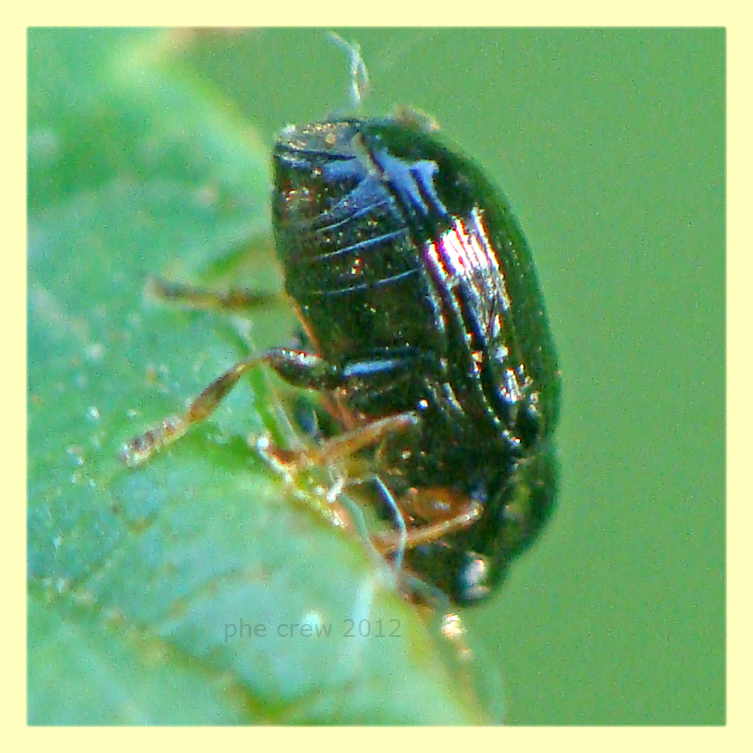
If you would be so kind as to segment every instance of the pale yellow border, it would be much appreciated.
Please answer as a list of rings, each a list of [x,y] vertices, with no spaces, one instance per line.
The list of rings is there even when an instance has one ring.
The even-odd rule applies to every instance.
[[[7,407],[4,416],[2,464],[18,491],[5,496],[3,514],[8,517],[2,550],[5,567],[2,676],[6,686],[3,700],[6,746],[59,751],[61,745],[110,751],[169,746],[182,751],[255,748],[268,751],[291,746],[306,750],[324,743],[330,749],[346,745],[349,751],[416,749],[537,750],[556,751],[577,746],[579,751],[680,749],[684,751],[749,749],[753,738],[750,732],[753,625],[750,616],[753,538],[753,482],[743,470],[751,465],[750,438],[753,433],[753,398],[748,387],[753,381],[751,312],[753,251],[751,186],[753,182],[751,96],[753,39],[749,8],[742,2],[597,4],[586,2],[517,4],[513,3],[424,2],[325,2],[290,0],[259,10],[255,2],[190,4],[170,2],[89,3],[69,1],[11,4],[4,12],[3,77],[4,101],[3,178],[4,255],[13,272],[2,296]],[[728,217],[728,407],[729,572],[728,577],[728,723],[726,728],[464,729],[337,730],[238,728],[61,730],[56,728],[26,728],[25,657],[25,402],[14,397],[25,390],[25,330],[18,326],[25,316],[25,187],[25,69],[26,27],[34,25],[183,25],[208,26],[293,25],[413,25],[556,26],[560,25],[721,26],[728,28]],[[24,733],[17,747],[9,737]]]

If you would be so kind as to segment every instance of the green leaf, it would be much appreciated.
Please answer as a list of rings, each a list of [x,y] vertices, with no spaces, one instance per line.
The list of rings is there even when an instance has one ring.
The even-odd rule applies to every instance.
[[[142,468],[127,470],[116,458],[121,443],[176,410],[226,368],[253,349],[284,342],[293,327],[289,312],[272,307],[253,316],[250,325],[231,317],[164,305],[143,295],[148,274],[204,283],[244,264],[254,272],[243,283],[271,291],[278,282],[266,239],[268,194],[267,156],[255,134],[204,86],[178,67],[170,51],[179,37],[169,33],[38,29],[29,32],[29,510],[28,707],[30,724],[186,724],[295,723],[425,724],[478,723],[486,718],[430,624],[398,595],[382,562],[370,555],[362,541],[335,528],[318,509],[327,503],[293,491],[248,445],[247,435],[285,431],[276,412],[277,391],[261,368],[233,392],[216,416]]]

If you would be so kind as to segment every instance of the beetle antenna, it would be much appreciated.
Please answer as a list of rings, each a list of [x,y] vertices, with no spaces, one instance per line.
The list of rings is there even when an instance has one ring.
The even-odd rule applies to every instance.
[[[333,31],[328,31],[328,38],[339,47],[348,53],[350,60],[350,92],[351,102],[356,109],[360,107],[362,102],[367,95],[370,89],[370,84],[368,70],[361,53],[360,45],[356,41],[349,42]]]

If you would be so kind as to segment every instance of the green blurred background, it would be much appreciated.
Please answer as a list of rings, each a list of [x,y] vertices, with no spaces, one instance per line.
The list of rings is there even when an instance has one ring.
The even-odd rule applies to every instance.
[[[480,161],[509,197],[533,249],[558,347],[564,382],[563,420],[557,434],[561,465],[559,510],[538,545],[517,564],[504,588],[487,604],[464,614],[469,629],[485,646],[487,671],[502,675],[508,724],[721,724],[725,722],[724,293],[725,38],[723,30],[665,29],[348,29],[339,34],[360,43],[373,82],[364,112],[383,115],[395,104],[412,104],[435,115],[447,136]],[[274,133],[285,123],[319,119],[348,104],[347,56],[318,30],[253,30],[244,32],[200,32],[175,39],[179,58],[220,92],[256,128],[271,148]]]

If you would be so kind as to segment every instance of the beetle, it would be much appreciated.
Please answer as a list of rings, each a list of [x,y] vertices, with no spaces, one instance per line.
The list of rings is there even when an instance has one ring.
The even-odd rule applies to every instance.
[[[559,413],[560,374],[539,284],[527,242],[506,201],[476,164],[440,140],[430,122],[406,109],[383,119],[338,118],[283,128],[274,148],[272,210],[275,247],[284,272],[285,289],[296,310],[303,331],[300,347],[278,347],[241,361],[210,385],[192,404],[185,416],[169,419],[126,445],[123,458],[135,465],[209,415],[247,370],[264,361],[292,385],[317,391],[338,431],[304,461],[323,462],[337,456],[366,455],[392,503],[374,497],[381,516],[392,521],[394,532],[372,537],[385,556],[404,559],[409,576],[464,606],[487,598],[503,579],[512,560],[532,543],[551,514],[556,494],[556,468],[552,437]]]

